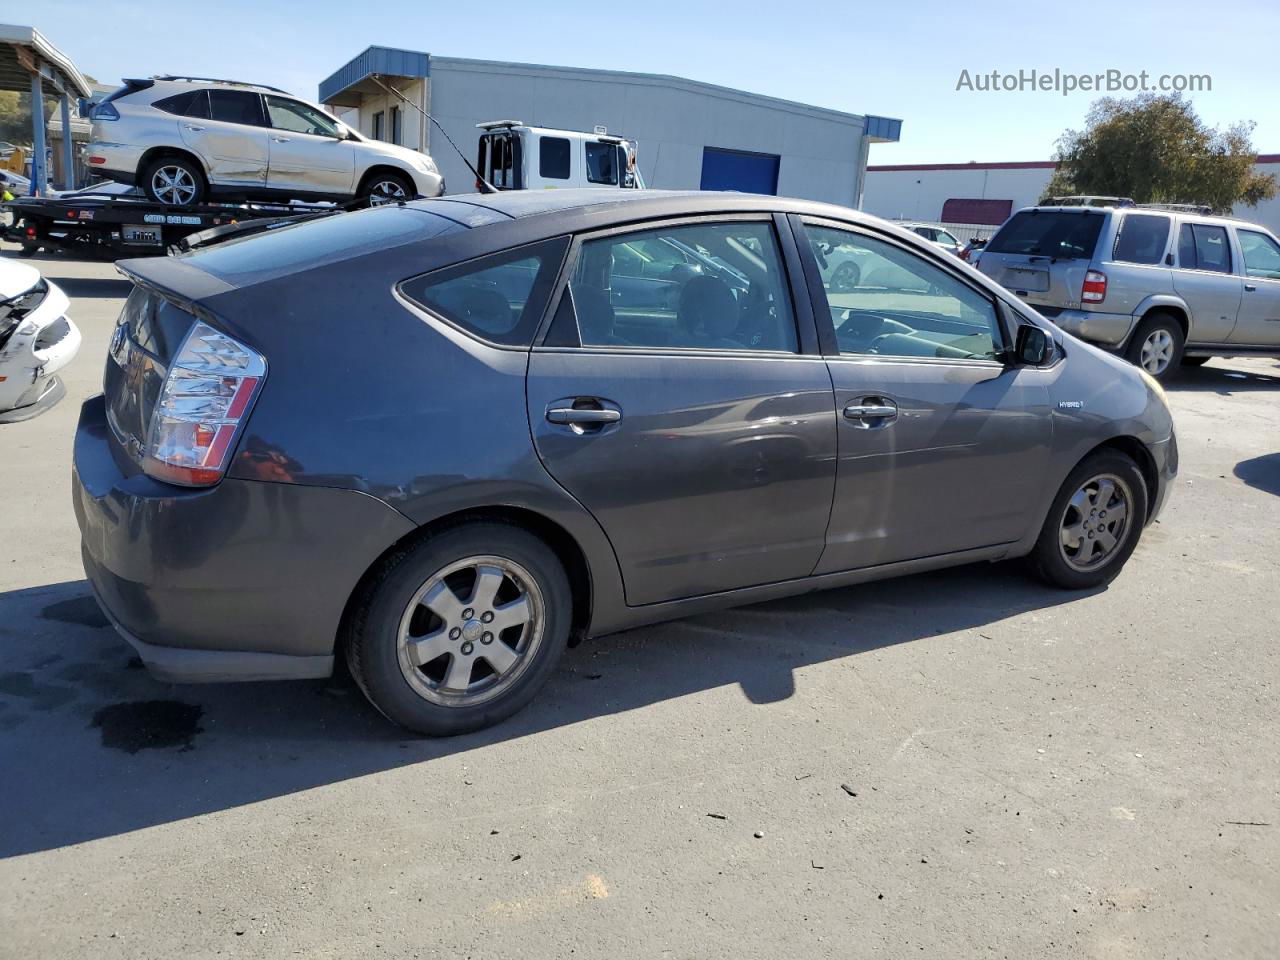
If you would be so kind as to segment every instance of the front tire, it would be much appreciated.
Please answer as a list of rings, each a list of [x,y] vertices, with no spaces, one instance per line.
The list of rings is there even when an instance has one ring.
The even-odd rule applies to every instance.
[[[177,156],[161,157],[147,166],[142,175],[144,190],[150,199],[173,207],[191,207],[203,202],[207,192],[203,173],[193,161]]]
[[[375,707],[392,721],[418,733],[443,736],[480,730],[509,717],[527,705],[550,676],[566,646],[571,624],[571,588],[562,563],[544,542],[518,526],[498,522],[477,522],[449,528],[387,558],[355,610],[345,648],[351,673]]]
[[[369,177],[361,187],[359,198],[368,200],[370,205],[378,205],[412,200],[416,195],[416,190],[409,178],[401,174],[387,172],[385,173],[376,173]]]
[[[1158,380],[1166,379],[1181,363],[1185,338],[1181,325],[1175,317],[1166,313],[1156,312],[1150,314],[1140,323],[1125,352],[1126,359],[1145,370]]]
[[[1132,459],[1119,451],[1105,450],[1088,456],[1067,477],[1054,500],[1035,546],[1029,558],[1032,569],[1040,579],[1051,585],[1073,590],[1089,589],[1110,583],[1120,572],[1138,544],[1147,515],[1148,501],[1144,478]]]

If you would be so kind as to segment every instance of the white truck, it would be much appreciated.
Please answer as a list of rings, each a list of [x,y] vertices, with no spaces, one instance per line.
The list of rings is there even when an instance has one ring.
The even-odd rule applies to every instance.
[[[637,141],[609,134],[604,126],[597,126],[592,133],[529,126],[518,120],[498,120],[476,125],[481,130],[477,168],[483,178],[499,190],[592,187],[622,189],[643,189],[644,185],[636,161]]]

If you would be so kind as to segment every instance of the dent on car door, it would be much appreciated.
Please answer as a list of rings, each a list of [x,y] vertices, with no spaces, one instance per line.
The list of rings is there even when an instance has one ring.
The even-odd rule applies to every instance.
[[[623,574],[627,602],[635,606],[807,576],[821,557],[833,490],[836,429],[830,378],[816,348],[809,313],[793,304],[778,235],[769,218],[671,223],[592,236],[576,243],[566,285],[543,344],[531,352],[528,377],[528,410],[537,451],[549,473],[596,517],[612,543]],[[653,298],[641,305],[615,305],[611,290],[631,261],[623,247],[655,242],[681,244],[725,268],[720,272],[689,272],[673,298]]]
[[[816,573],[832,572],[980,548],[1019,540],[1032,530],[1042,501],[1052,435],[1047,370],[1007,367],[1001,356],[1010,336],[991,297],[956,274],[889,239],[833,222],[804,221],[802,249],[815,313],[828,358],[839,415],[837,485],[826,549]],[[863,250],[861,276],[855,286],[832,288],[831,279],[841,250]]]
[[[1271,347],[1280,346],[1280,244],[1270,235],[1257,230],[1236,229],[1244,275],[1242,296],[1238,319],[1231,338],[1236,343]]]
[[[268,185],[274,188],[333,194],[349,194],[353,189],[355,162],[352,144],[341,136],[336,122],[308,105],[290,98],[268,94],[264,96],[267,119],[270,126]]]
[[[265,183],[268,163],[268,134],[264,124],[260,95],[244,91],[212,89],[195,99],[179,125],[183,141],[202,158],[214,183],[257,186]]]

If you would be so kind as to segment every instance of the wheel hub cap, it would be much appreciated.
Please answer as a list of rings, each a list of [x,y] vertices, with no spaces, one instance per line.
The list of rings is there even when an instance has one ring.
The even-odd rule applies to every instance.
[[[1172,359],[1174,342],[1172,337],[1166,330],[1154,330],[1144,342],[1141,351],[1141,366],[1153,375],[1158,375],[1166,370]]]
[[[1095,570],[1109,562],[1127,538],[1132,495],[1128,482],[1113,474],[1101,474],[1086,481],[1069,500],[1062,517],[1060,531],[1060,550],[1069,567],[1082,572]]]
[[[514,561],[496,556],[476,556],[457,561],[434,573],[415,593],[401,616],[397,652],[402,674],[415,693],[429,701],[446,706],[467,707],[493,700],[525,672],[543,638],[545,605],[538,584],[526,570]]]

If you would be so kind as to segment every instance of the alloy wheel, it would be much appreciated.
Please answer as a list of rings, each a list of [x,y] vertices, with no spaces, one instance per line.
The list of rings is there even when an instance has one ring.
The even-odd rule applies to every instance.
[[[1126,538],[1133,499],[1128,483],[1117,475],[1108,473],[1095,476],[1082,484],[1068,502],[1061,521],[1060,534],[1060,550],[1068,566],[1080,572],[1093,571],[1106,564],[1120,548]]]
[[[152,189],[154,194],[160,201],[171,205],[182,206],[192,202],[197,192],[197,185],[192,174],[183,167],[166,165],[156,169],[152,176]]]
[[[1174,338],[1167,330],[1157,328],[1150,333],[1142,345],[1140,356],[1140,364],[1148,373],[1157,376],[1165,372],[1173,358],[1174,348]]]
[[[371,205],[402,201],[407,199],[407,194],[402,184],[398,181],[390,179],[377,181],[370,190],[370,201]]]
[[[510,687],[529,665],[544,637],[545,605],[540,588],[526,569],[511,560],[495,556],[473,556],[452,563],[433,574],[416,592],[400,619],[397,657],[405,679],[419,696],[435,704],[466,708],[488,702]]]

